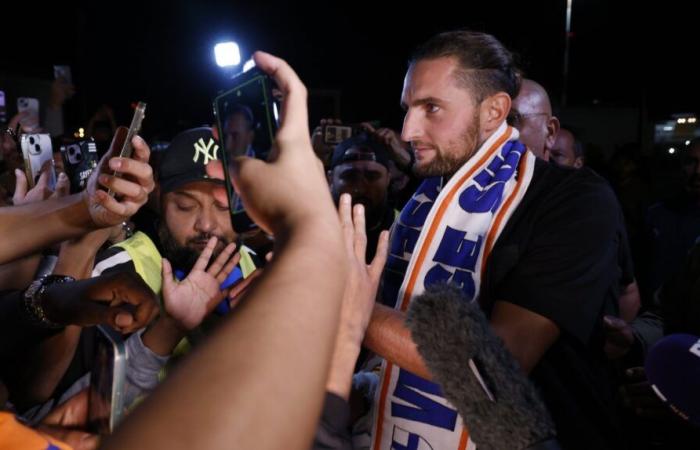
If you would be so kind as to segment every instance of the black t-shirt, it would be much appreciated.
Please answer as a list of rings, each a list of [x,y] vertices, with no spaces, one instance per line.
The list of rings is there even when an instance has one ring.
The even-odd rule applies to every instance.
[[[560,442],[565,449],[591,449],[624,448],[614,411],[612,384],[603,352],[602,315],[616,312],[620,286],[632,280],[631,267],[622,213],[613,192],[605,181],[589,169],[572,170],[551,165],[538,160],[530,187],[500,236],[490,256],[483,279],[480,303],[488,315],[495,301],[508,301],[552,320],[560,328],[560,337],[545,354],[529,376],[540,390],[556,424]]]

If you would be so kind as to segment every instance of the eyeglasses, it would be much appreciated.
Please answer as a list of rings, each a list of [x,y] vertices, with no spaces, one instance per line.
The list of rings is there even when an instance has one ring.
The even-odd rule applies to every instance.
[[[506,120],[509,125],[517,128],[523,123],[524,119],[529,117],[542,116],[549,116],[550,114],[545,112],[521,113],[516,110],[511,110],[508,115]]]

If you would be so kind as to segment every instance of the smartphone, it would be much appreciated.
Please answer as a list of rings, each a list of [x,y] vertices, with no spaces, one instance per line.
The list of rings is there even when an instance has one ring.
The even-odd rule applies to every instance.
[[[120,152],[118,156],[122,158],[130,158],[133,151],[132,140],[139,132],[141,128],[142,122],[145,117],[146,102],[138,102],[129,128],[125,134],[120,131],[124,127],[120,127],[115,135],[114,142],[118,149],[120,147]],[[116,170],[112,175],[119,177],[120,173]],[[109,195],[114,196],[114,192],[110,189],[108,192]]]
[[[49,134],[22,134],[20,137],[20,145],[23,156],[26,176],[29,189],[33,188],[36,184],[41,173],[41,168],[48,162],[51,166],[49,174],[49,189],[55,189],[56,180],[56,176],[53,164],[53,153],[51,139]]]
[[[5,96],[5,92],[1,90],[0,91],[0,124],[5,124],[7,121],[7,113]]]
[[[53,65],[54,73],[54,79],[63,79],[67,84],[72,84],[72,75],[70,66],[66,65]]]
[[[124,341],[120,334],[108,326],[98,325],[96,331],[95,344],[94,365],[91,371],[90,382],[88,412],[88,426],[91,431],[101,434],[111,434],[123,417],[124,411],[124,397],[126,374],[126,365],[127,355]]]
[[[90,138],[72,143],[59,146],[64,164],[65,172],[69,179],[70,183],[70,193],[82,192],[85,188],[89,177],[99,161],[99,156],[94,139]]]
[[[336,145],[345,140],[357,135],[367,132],[367,130],[360,124],[353,124],[349,125],[325,125],[322,131],[323,139],[324,144],[332,145]],[[379,121],[368,122],[373,128],[377,129],[381,125]]]
[[[233,87],[215,98],[214,109],[221,144],[224,150],[221,154],[224,167],[228,167],[232,159],[239,156],[246,156],[266,160],[272,148],[279,125],[278,103],[273,92],[276,87],[274,81],[257,67],[232,78]],[[225,169],[226,182],[233,229],[240,234],[253,230],[257,227],[245,212],[243,205],[233,188],[229,175],[229,171]]]
[[[323,129],[323,140],[324,144],[331,144],[335,145],[353,136],[354,131],[352,126],[332,125],[326,125]]]
[[[19,97],[17,100],[17,109],[19,113],[26,112],[28,113],[26,117],[20,121],[22,128],[25,132],[31,132],[39,128],[39,103],[38,99],[30,97]]]

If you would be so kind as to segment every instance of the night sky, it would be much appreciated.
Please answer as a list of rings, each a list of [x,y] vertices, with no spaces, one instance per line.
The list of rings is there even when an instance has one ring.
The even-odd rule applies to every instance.
[[[504,2],[491,0],[484,2],[462,1],[460,7],[435,1],[418,3],[410,7],[391,6],[377,2],[295,4],[291,2],[113,2],[85,2],[78,4],[46,7],[24,2],[3,7],[4,51],[0,53],[0,69],[4,74],[52,79],[52,64],[71,64],[78,94],[67,106],[69,125],[84,124],[98,105],[108,103],[115,107],[120,122],[129,123],[129,103],[142,99],[150,103],[143,134],[164,134],[211,121],[211,100],[226,84],[226,77],[214,62],[213,45],[222,39],[234,39],[241,45],[245,60],[258,47],[287,59],[310,89],[336,89],[342,92],[342,114],[344,121],[380,120],[386,125],[400,128],[402,116],[399,99],[407,58],[414,46],[439,31],[465,27],[492,33],[517,54],[528,76],[542,82],[557,105],[561,95],[566,0]],[[673,112],[695,112],[700,95],[692,59],[697,53],[693,19],[686,6],[673,8],[671,2],[660,2],[658,8],[642,12],[635,3],[599,0],[574,0],[570,59],[569,104],[644,107],[651,119],[662,118]],[[13,100],[9,98],[9,114],[14,113]],[[312,118],[323,112],[311,110]]]

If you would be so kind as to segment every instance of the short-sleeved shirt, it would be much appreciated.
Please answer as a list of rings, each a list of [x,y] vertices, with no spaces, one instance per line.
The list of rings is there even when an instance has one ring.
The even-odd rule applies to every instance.
[[[567,449],[618,448],[622,446],[613,403],[613,387],[603,348],[602,315],[616,313],[620,287],[632,281],[633,277],[623,217],[615,196],[608,183],[589,169],[571,170],[538,161],[530,187],[500,236],[489,258],[479,301],[488,315],[496,301],[508,301],[554,321],[560,330],[560,336],[531,372],[530,377],[538,388],[555,422],[562,447]]]

